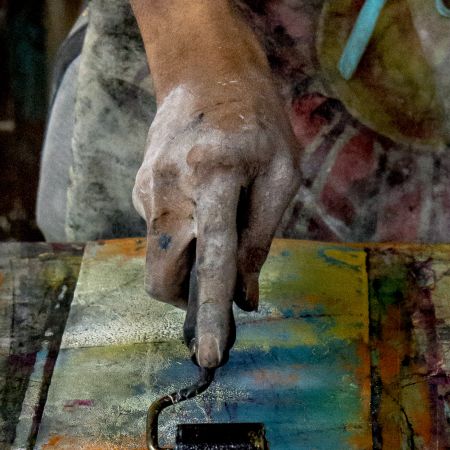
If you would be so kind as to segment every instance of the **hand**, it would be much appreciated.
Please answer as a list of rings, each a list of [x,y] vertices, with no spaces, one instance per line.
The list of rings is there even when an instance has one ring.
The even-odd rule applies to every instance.
[[[148,58],[157,96],[158,110],[150,129],[144,161],[137,175],[133,196],[134,205],[147,222],[147,245],[146,288],[152,297],[188,310],[187,321],[188,340],[198,364],[203,367],[212,368],[222,365],[234,340],[233,299],[244,311],[256,310],[258,303],[258,275],[266,257],[279,220],[299,185],[299,150],[273,81],[266,57],[253,32],[240,17],[229,0],[164,0],[131,0],[139,24]],[[198,294],[192,297],[188,308],[190,272],[195,263]]]
[[[298,161],[298,149],[277,96],[272,91],[272,98],[253,92],[249,100],[249,86],[239,86],[240,92],[247,97],[239,101],[226,101],[199,107],[196,97],[183,87],[176,88],[163,102],[150,129],[145,159],[137,175],[133,196],[135,207],[147,221],[148,233],[146,288],[153,298],[187,309],[190,271],[196,262],[198,281],[198,306],[196,310],[195,351],[198,363],[204,367],[214,367],[220,365],[233,337],[232,299],[245,311],[256,310],[258,303],[258,278],[261,267],[265,260],[278,223],[299,184]]]

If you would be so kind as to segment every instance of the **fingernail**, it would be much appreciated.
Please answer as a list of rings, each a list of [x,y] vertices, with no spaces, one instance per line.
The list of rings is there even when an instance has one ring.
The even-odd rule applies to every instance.
[[[221,354],[219,349],[219,345],[218,341],[214,335],[207,333],[200,337],[198,341],[197,358],[198,363],[201,367],[208,368],[214,368],[219,366],[221,358]]]

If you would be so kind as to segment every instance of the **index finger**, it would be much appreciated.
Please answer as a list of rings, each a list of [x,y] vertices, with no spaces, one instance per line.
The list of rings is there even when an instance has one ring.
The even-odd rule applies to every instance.
[[[210,368],[219,366],[234,342],[235,334],[234,322],[232,310],[232,303],[236,280],[237,254],[237,239],[236,216],[240,190],[240,183],[228,174],[215,175],[212,182],[208,184],[208,189],[202,189],[198,196],[196,212],[197,229],[196,261],[198,289],[198,304],[196,326],[196,357],[200,366]]]

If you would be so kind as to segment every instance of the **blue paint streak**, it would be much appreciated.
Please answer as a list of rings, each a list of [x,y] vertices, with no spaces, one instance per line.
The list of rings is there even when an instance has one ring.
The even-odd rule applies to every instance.
[[[445,4],[443,0],[436,0],[436,8],[441,16],[448,18],[450,18],[450,10]]]
[[[292,305],[292,307],[288,307],[281,310],[282,315],[284,319],[300,319],[315,326],[320,327],[320,330],[323,331],[332,327],[336,325],[336,317],[327,314],[323,306],[319,305],[311,309],[298,308],[297,305]]]
[[[164,250],[168,250],[168,249],[170,246],[172,238],[168,235],[166,234],[162,234],[159,239],[159,245],[160,249]]]
[[[350,80],[354,74],[357,68],[373,34],[377,22],[383,8],[387,0],[366,0],[360,12],[343,52],[338,65],[339,70],[344,79]]]
[[[48,345],[45,345],[41,350],[36,353],[36,359],[35,364],[44,364],[47,360],[49,354]]]
[[[320,450],[349,448],[348,440],[352,435],[352,427],[365,423],[366,417],[359,417],[360,391],[349,384],[355,382],[353,369],[360,363],[356,344],[350,344],[339,339],[331,339],[324,345],[311,346],[301,345],[290,347],[272,347],[268,351],[256,348],[233,351],[229,363],[218,370],[216,381],[210,389],[210,394],[198,399],[203,408],[195,407],[195,401],[181,404],[177,412],[180,416],[185,415],[192,422],[205,422],[205,411],[212,422],[244,422],[249,421],[264,422],[271,450],[281,450],[301,448],[312,448]],[[155,377],[159,392],[166,392],[174,386],[186,384],[186,379],[195,379],[196,373],[190,361],[181,359],[158,372]],[[220,383],[222,392],[227,393],[222,403],[212,395],[215,383]],[[237,391],[246,394],[237,400],[233,395]]]
[[[146,388],[145,384],[141,383],[140,384],[134,385],[130,388],[132,388],[133,395],[144,395],[146,392]]]

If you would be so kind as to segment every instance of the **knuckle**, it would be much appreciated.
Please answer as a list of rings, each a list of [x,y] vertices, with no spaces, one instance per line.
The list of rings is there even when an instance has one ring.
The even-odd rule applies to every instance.
[[[164,157],[159,158],[154,160],[150,167],[151,167],[151,173],[153,177],[157,180],[162,180],[167,179],[169,180],[177,178],[180,172],[178,165],[174,162]]]
[[[280,157],[274,159],[272,166],[272,179],[282,188],[288,188],[292,186],[299,177],[299,172],[292,159],[289,155],[280,155]]]
[[[146,217],[149,213],[148,208],[150,204],[149,200],[151,197],[152,186],[152,182],[151,178],[146,170],[141,168],[136,176],[135,183],[133,187],[132,194],[132,202],[134,207],[138,213],[142,218],[147,219]]]
[[[150,148],[147,153],[141,168],[145,176],[154,178],[155,180],[167,178],[174,178],[180,174],[178,153],[173,151],[165,146]]]
[[[224,142],[219,145],[195,145],[187,152],[186,160],[188,167],[195,173],[206,175],[210,175],[219,171],[226,171],[228,172],[240,166],[241,159],[236,148],[227,146]]]
[[[139,170],[136,176],[134,188],[134,193],[133,195],[137,197],[142,199],[148,196],[151,190],[152,182],[152,178],[151,173],[144,164]]]

